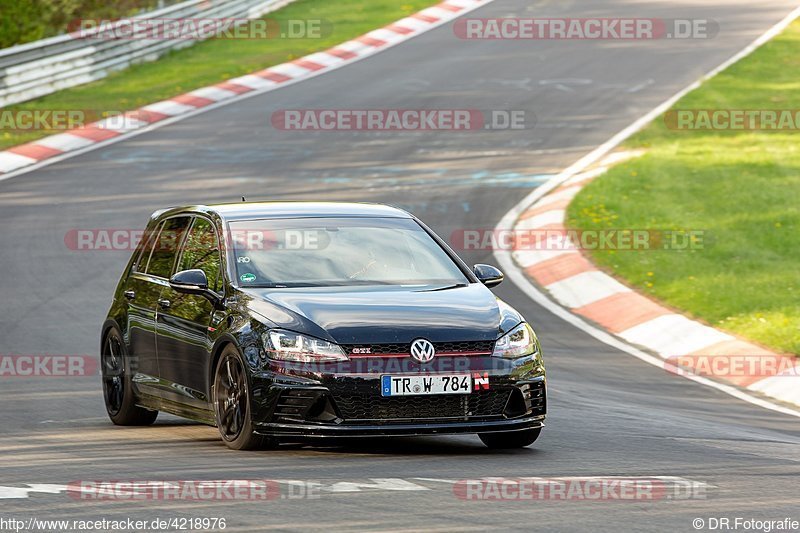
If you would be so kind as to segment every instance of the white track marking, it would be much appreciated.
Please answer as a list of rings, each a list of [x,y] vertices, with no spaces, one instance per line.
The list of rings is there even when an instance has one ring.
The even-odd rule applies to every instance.
[[[393,31],[382,28],[368,32],[366,35],[368,37],[391,43],[400,41],[404,39],[404,35]]]
[[[797,385],[797,378],[800,374],[800,367],[795,367],[795,370],[788,370],[782,374],[763,379],[748,386],[749,390],[760,392],[766,395],[800,404],[800,389]]]
[[[36,144],[59,150],[66,151],[74,150],[93,145],[95,141],[69,133],[63,133],[46,137],[37,141]]]
[[[556,300],[573,309],[585,306],[615,294],[632,291],[630,289],[612,278],[598,271],[588,271],[548,284],[546,288]]]
[[[207,98],[216,102],[237,96],[235,92],[216,87],[210,86],[192,91],[188,94],[205,98]]]
[[[0,499],[20,499],[29,498],[31,493],[37,493],[58,494],[67,490],[67,485],[45,484],[27,484],[27,487],[20,487],[0,486]]]
[[[275,81],[265,79],[255,75],[250,74],[228,80],[231,83],[244,86],[256,90],[270,89],[278,85]]]
[[[735,340],[733,336],[727,334],[689,319],[682,315],[676,314],[668,314],[651,319],[621,332],[619,336],[631,343],[646,347],[664,357],[693,353],[721,342]]]
[[[527,268],[562,255],[570,253],[574,254],[579,253],[574,249],[569,249],[574,246],[571,242],[569,244],[556,249],[534,250],[517,250],[513,252],[513,257],[522,268]],[[549,243],[553,239],[548,239]]]
[[[266,69],[275,73],[281,74],[290,78],[299,78],[305,76],[313,70],[291,63],[284,63]],[[306,58],[299,58],[304,60]]]
[[[320,52],[305,56],[304,55],[303,59],[315,63],[322,65],[326,67],[329,67],[342,62],[345,61],[343,58],[330,54],[326,52]]]
[[[530,230],[540,228],[549,225],[561,225],[564,219],[565,213],[564,209],[553,209],[530,217],[521,221],[517,224],[515,229],[522,230]]]
[[[170,100],[165,100],[160,102],[154,103],[145,106],[141,108],[146,111],[150,111],[171,116],[177,116],[187,114],[195,110],[197,108]]]
[[[566,200],[570,200],[583,188],[579,186],[575,186],[573,187],[567,187],[560,191],[547,196],[541,202],[537,203],[537,207],[543,207],[559,201]]]
[[[36,161],[36,159],[21,155],[9,152],[0,153],[0,171],[6,172],[10,172],[16,169],[30,164]]]
[[[99,121],[95,123],[95,126],[99,128],[123,133],[147,126],[147,122],[123,115],[111,117]],[[38,141],[37,144],[41,144]]]

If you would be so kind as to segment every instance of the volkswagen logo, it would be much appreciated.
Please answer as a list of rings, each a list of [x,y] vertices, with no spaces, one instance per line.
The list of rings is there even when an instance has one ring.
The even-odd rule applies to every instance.
[[[420,363],[426,363],[433,360],[435,353],[435,349],[432,343],[426,339],[421,338],[413,341],[410,348],[411,356],[414,360]]]

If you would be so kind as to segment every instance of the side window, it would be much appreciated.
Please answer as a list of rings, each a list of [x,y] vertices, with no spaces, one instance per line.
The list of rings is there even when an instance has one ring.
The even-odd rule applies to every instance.
[[[147,274],[164,278],[169,278],[171,274],[177,250],[190,221],[190,217],[184,216],[166,219],[159,234],[155,242],[155,246],[150,257],[146,270]]]
[[[217,292],[221,287],[220,273],[221,265],[221,257],[216,233],[211,222],[204,218],[197,217],[185,240],[178,270],[199,269],[204,271],[208,279],[210,289]]]
[[[158,235],[163,223],[159,223],[151,230],[146,230],[142,236],[141,243],[137,256],[132,269],[135,272],[144,272],[148,263],[148,261],[152,252],[154,240]]]

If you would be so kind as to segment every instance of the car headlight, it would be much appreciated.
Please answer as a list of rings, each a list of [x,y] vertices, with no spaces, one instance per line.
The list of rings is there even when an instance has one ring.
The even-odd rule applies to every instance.
[[[538,356],[540,350],[538,340],[532,329],[527,323],[523,322],[502,337],[496,341],[492,356],[510,359],[514,359],[527,356]]]
[[[342,361],[348,359],[341,347],[336,344],[312,337],[284,330],[274,329],[264,335],[265,346],[268,357],[279,360],[303,362]]]

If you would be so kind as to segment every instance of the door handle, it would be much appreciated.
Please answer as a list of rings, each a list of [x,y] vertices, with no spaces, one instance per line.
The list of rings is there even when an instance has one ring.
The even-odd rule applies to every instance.
[[[161,308],[166,309],[170,308],[171,304],[170,300],[164,299],[160,299],[159,298],[158,303]]]
[[[135,291],[131,290],[127,290],[122,294],[129,300],[134,300],[136,295],[135,296]]]

